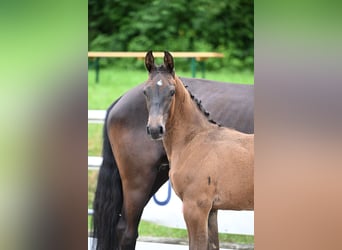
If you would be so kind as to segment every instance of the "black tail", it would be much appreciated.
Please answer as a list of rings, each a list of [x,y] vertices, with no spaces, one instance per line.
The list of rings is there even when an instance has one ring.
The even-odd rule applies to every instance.
[[[101,166],[99,172],[93,207],[94,211],[92,225],[93,223],[93,229],[96,246],[96,250],[109,250],[118,249],[118,242],[115,230],[120,216],[123,201],[122,194],[122,186],[121,179],[111,147],[106,126],[108,115],[110,111],[119,99],[111,105],[107,111],[103,131],[103,149],[102,153],[103,157],[103,161]]]

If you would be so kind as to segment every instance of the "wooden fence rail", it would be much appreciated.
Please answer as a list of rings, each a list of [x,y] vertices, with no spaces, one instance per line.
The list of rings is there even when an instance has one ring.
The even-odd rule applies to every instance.
[[[214,52],[171,52],[172,56],[176,58],[191,58],[191,65],[192,77],[196,77],[197,62],[199,62],[201,68],[202,74],[202,78],[205,78],[205,61],[209,58],[223,58],[225,54]],[[95,81],[99,83],[99,74],[100,70],[99,63],[100,58],[132,58],[143,59],[147,53],[145,52],[99,52],[90,51],[88,54],[88,58],[95,58],[95,65],[96,77]],[[154,57],[163,57],[165,53],[161,52],[153,52]]]

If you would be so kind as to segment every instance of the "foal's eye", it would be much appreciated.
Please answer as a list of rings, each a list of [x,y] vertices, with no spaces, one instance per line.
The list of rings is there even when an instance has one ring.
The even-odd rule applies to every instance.
[[[173,96],[175,94],[175,90],[170,90],[170,96]]]
[[[146,90],[143,90],[143,93],[146,97],[147,95],[147,94]]]

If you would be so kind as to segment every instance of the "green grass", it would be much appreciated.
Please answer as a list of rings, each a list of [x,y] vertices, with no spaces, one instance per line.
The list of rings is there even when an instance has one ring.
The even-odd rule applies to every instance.
[[[184,229],[178,229],[161,226],[145,221],[141,221],[139,227],[139,235],[142,236],[150,236],[152,235],[156,237],[167,237],[172,238],[187,239],[187,231]],[[254,237],[252,236],[245,235],[227,234],[219,233],[219,238],[221,243],[222,242],[239,243],[250,244],[254,243]]]
[[[95,74],[94,70],[89,70],[88,75],[88,109],[107,109],[110,104],[128,90],[137,85],[144,82],[147,78],[147,74],[146,71],[131,70],[112,68],[110,69],[100,69],[100,79],[99,83],[95,83]],[[150,223],[142,220],[139,227],[139,235],[143,236],[168,237],[185,239],[187,238],[187,234],[186,230],[169,228]],[[221,71],[215,72],[206,72],[206,79],[214,80],[218,81],[248,84],[254,84],[254,76],[252,72],[233,73],[233,72]],[[102,146],[102,124],[88,124],[88,156],[101,156]],[[220,241],[225,242],[244,243],[249,244],[254,242],[254,236],[250,236],[230,234],[220,234]],[[88,207],[91,208],[93,200],[97,177],[97,171],[88,171]],[[191,72],[177,72],[177,76],[191,77]],[[90,217],[88,217],[88,228],[90,228]]]
[[[187,235],[187,231],[184,229],[179,229],[162,226],[149,222],[142,220],[141,219],[139,226],[138,233],[139,231],[139,236],[143,237],[145,236],[154,237],[173,238],[187,240],[188,236]],[[219,233],[219,241],[222,242],[234,243],[247,244],[253,244],[254,242],[254,236],[246,235],[229,234]],[[92,227],[91,226],[91,218],[92,217],[88,216],[88,228]]]
[[[101,69],[99,76],[99,83],[95,82],[95,70],[89,70],[88,77],[88,109],[107,109],[110,104],[129,89],[147,80],[147,72],[145,71],[129,70],[111,68],[107,69]],[[220,71],[214,72],[206,72],[206,79],[214,80],[218,81],[248,84],[254,84],[254,76],[252,72],[241,72],[243,73]],[[177,72],[177,76],[191,77],[191,72]]]

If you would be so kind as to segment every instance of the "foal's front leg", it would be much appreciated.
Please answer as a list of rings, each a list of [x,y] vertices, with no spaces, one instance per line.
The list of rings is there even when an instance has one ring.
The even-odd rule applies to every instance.
[[[190,199],[192,200],[187,200],[183,201],[183,206],[184,212],[183,210],[184,217],[187,227],[189,239],[189,250],[207,250],[209,246],[208,243],[208,220],[209,214],[211,207],[210,203],[207,201],[194,200]]]

